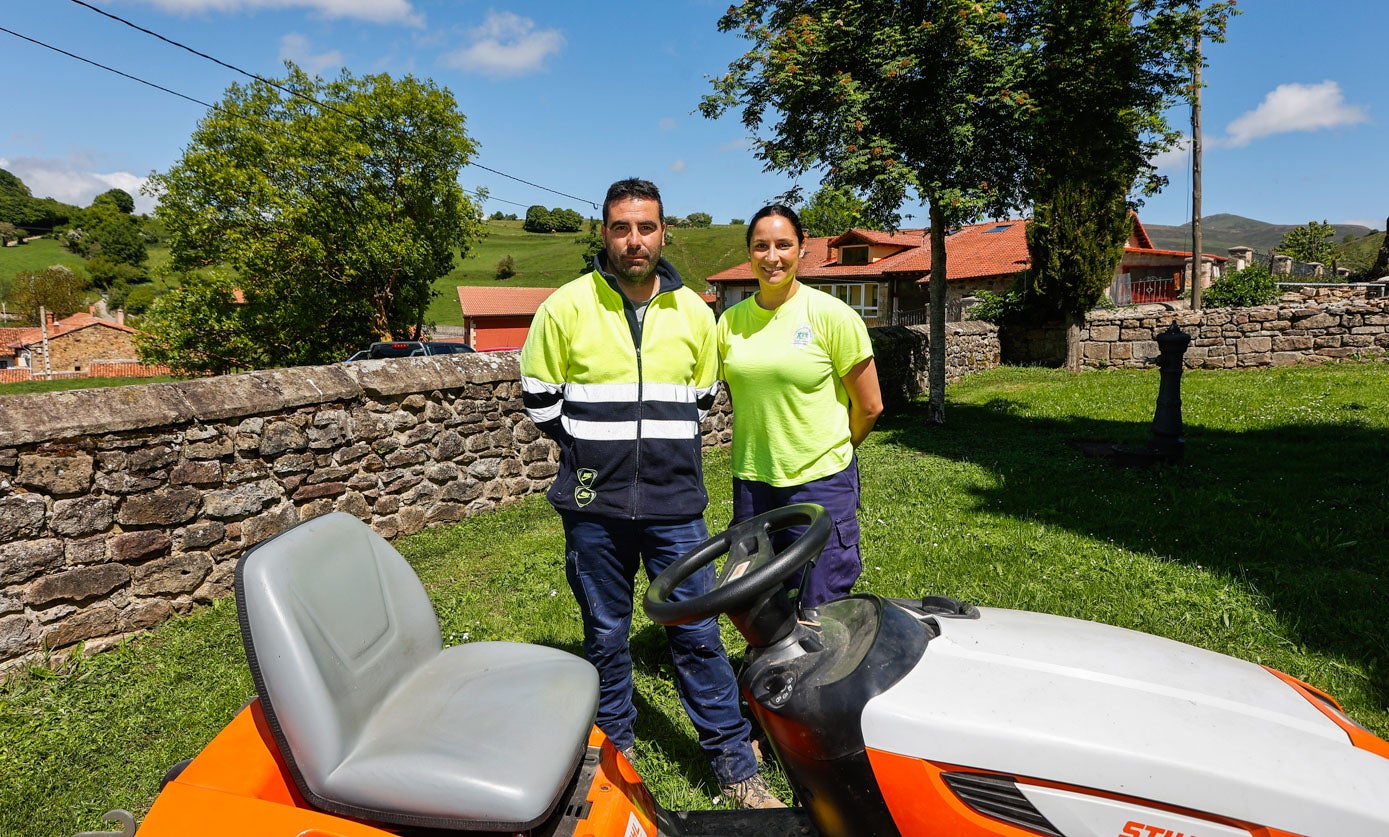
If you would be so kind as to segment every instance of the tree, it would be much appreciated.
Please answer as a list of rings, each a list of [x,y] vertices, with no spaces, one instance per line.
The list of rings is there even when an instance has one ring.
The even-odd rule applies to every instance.
[[[494,275],[496,280],[505,280],[510,278],[516,274],[516,270],[514,258],[509,254],[500,259]]]
[[[109,192],[100,196],[86,209],[79,211],[74,217],[64,240],[65,247],[89,259],[103,258],[108,262],[139,267],[147,260],[147,247],[139,219],[120,210],[118,199],[108,198]],[[111,190],[125,196],[129,201],[129,195],[119,190]]]
[[[549,233],[554,231],[554,220],[550,209],[540,205],[535,205],[528,208],[523,226],[523,230],[536,233]]]
[[[45,310],[60,319],[85,308],[86,280],[80,275],[64,265],[55,265],[40,271],[25,271],[18,274],[10,281],[9,296],[14,312],[19,314],[28,325],[38,325],[41,320],[40,309]]]
[[[896,228],[902,203],[912,194],[928,204],[931,230],[930,421],[943,424],[945,379],[946,231],[986,213],[1002,215],[1021,203],[1022,150],[1020,146],[1019,111],[1028,103],[1016,90],[1027,54],[1008,45],[1008,21],[1003,0],[939,0],[930,4],[892,0],[747,0],[730,8],[719,22],[720,31],[738,31],[753,47],[731,65],[699,107],[706,117],[717,117],[732,107],[741,107],[743,123],[756,133],[771,121],[768,137],[754,137],[756,153],[768,169],[800,175],[813,168],[822,170],[827,187],[856,189],[863,199],[865,219],[885,228]]]
[[[594,259],[605,247],[601,233],[601,223],[595,219],[590,219],[587,224],[587,230],[585,234],[575,239],[576,243],[583,245],[583,250],[581,254],[582,263],[579,271],[586,273],[594,269]]]
[[[801,207],[798,213],[807,235],[817,237],[837,236],[851,228],[867,226],[864,214],[864,203],[852,189],[842,188],[822,187]]]
[[[709,213],[699,212],[692,212],[684,219],[687,226],[695,228],[706,228],[712,226],[712,217]]]
[[[103,203],[108,203],[122,213],[128,215],[134,213],[134,199],[132,195],[121,189],[113,188],[96,196],[92,202],[92,206]]]
[[[1025,111],[1029,167],[1025,186],[1034,206],[1034,220],[1027,231],[1031,262],[1023,287],[1022,305],[1034,318],[1061,318],[1068,326],[1068,365],[1078,370],[1079,323],[1112,281],[1131,228],[1129,194],[1136,188],[1149,195],[1164,185],[1150,161],[1156,153],[1172,146],[1179,136],[1165,120],[1168,109],[1190,96],[1190,70],[1197,59],[1192,36],[1200,30],[1206,38],[1221,40],[1232,3],[1218,1],[1203,9],[1187,0],[1154,0],[1137,12],[1128,0],[1019,0],[1010,14],[1015,43],[1024,45],[1031,60],[1022,86],[1031,106]]]
[[[67,223],[79,208],[48,198],[38,199],[33,197],[30,190],[19,177],[8,171],[0,169],[0,222],[8,222],[18,227],[36,231],[48,232]]]
[[[1301,262],[1329,263],[1335,257],[1336,247],[1333,242],[1336,235],[1335,227],[1324,220],[1322,222],[1310,221],[1307,225],[1295,227],[1284,235],[1278,248],[1279,252]]]
[[[249,328],[244,304],[238,301],[239,286],[236,278],[222,270],[210,270],[184,276],[181,286],[151,302],[141,321],[142,330],[133,338],[142,361],[149,363],[164,364],[184,374],[220,374],[275,365],[272,358],[282,351]]]
[[[554,232],[571,233],[578,232],[583,229],[584,219],[580,213],[574,210],[565,208],[553,208],[551,212],[552,227]]]
[[[181,159],[166,173],[153,175],[148,189],[161,199],[155,216],[167,226],[173,267],[187,272],[219,264],[233,271],[244,303],[227,308],[225,282],[195,279],[153,305],[147,321],[171,330],[156,337],[173,352],[171,366],[197,362],[198,352],[238,369],[338,361],[351,346],[421,333],[434,281],[452,269],[456,250],[465,256],[483,228],[480,210],[464,196],[457,175],[476,150],[451,93],[412,76],[396,79],[384,74],[355,77],[346,71],[332,81],[310,76],[289,62],[285,80],[234,85],[198,125]],[[219,327],[203,330],[195,328],[200,309]],[[178,330],[206,331],[205,339]]]

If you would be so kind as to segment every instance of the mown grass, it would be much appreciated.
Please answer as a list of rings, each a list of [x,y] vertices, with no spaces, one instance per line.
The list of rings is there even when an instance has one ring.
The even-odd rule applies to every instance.
[[[1181,466],[1126,471],[1083,456],[1067,444],[1079,440],[1140,444],[1146,439],[1158,382],[1155,371],[1066,372],[1010,368],[973,376],[948,391],[947,427],[926,428],[924,404],[884,420],[862,449],[865,572],[858,589],[895,597],[944,592],[981,604],[1065,614],[1148,631],[1280,668],[1340,697],[1352,716],[1380,736],[1389,736],[1389,626],[1383,615],[1389,584],[1389,363],[1310,368],[1186,373],[1183,386],[1188,456]],[[108,807],[146,808],[165,767],[196,752],[251,695],[230,600],[182,617],[105,655],[12,675],[0,688],[0,833],[57,836],[107,825],[98,818]],[[493,639],[538,642],[578,652],[581,627],[563,576],[558,518],[538,496],[491,514],[396,541],[429,588],[448,643]],[[677,700],[660,629],[638,615],[633,633],[639,711],[638,766],[662,803],[675,808],[710,807],[715,785]],[[711,529],[725,527],[730,512],[727,453],[707,457]],[[736,659],[741,642],[726,625],[725,638]]]

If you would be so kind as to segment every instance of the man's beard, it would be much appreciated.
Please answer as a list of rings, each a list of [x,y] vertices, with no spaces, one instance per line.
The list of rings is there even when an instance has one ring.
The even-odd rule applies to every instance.
[[[654,253],[644,252],[645,265],[626,265],[625,260],[625,254],[615,254],[610,251],[607,255],[608,267],[616,277],[623,281],[635,283],[645,282],[655,274],[660,257],[660,252]]]

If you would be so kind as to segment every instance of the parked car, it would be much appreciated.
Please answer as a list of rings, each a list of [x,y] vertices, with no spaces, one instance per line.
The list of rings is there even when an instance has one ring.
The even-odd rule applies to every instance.
[[[470,346],[463,343],[442,341],[388,341],[373,343],[369,348],[359,351],[348,357],[345,361],[372,359],[424,356],[471,353],[475,350]]]

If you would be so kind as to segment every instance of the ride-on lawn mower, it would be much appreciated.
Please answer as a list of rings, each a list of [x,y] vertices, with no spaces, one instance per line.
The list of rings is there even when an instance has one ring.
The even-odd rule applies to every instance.
[[[248,551],[237,568],[237,601],[247,655],[259,695],[190,764],[171,771],[139,834],[328,837],[478,833],[555,837],[692,837],[699,835],[1170,837],[1389,836],[1389,745],[1353,723],[1331,698],[1285,674],[1157,637],[1074,619],[972,606],[941,596],[907,601],[855,594],[800,614],[786,592],[823,547],[831,525],[819,506],[797,505],[754,518],[712,538],[653,580],[643,605],[653,620],[667,625],[726,612],[750,645],[740,685],[801,805],[787,810],[668,812],[654,801],[629,763],[593,725],[598,676],[587,662],[553,648],[485,641],[442,649],[433,609],[413,571],[393,548],[354,517],[338,513],[312,519]],[[716,588],[704,596],[676,602],[669,594],[690,572],[727,554]],[[790,548],[775,552],[769,535],[792,526],[809,526]]]

